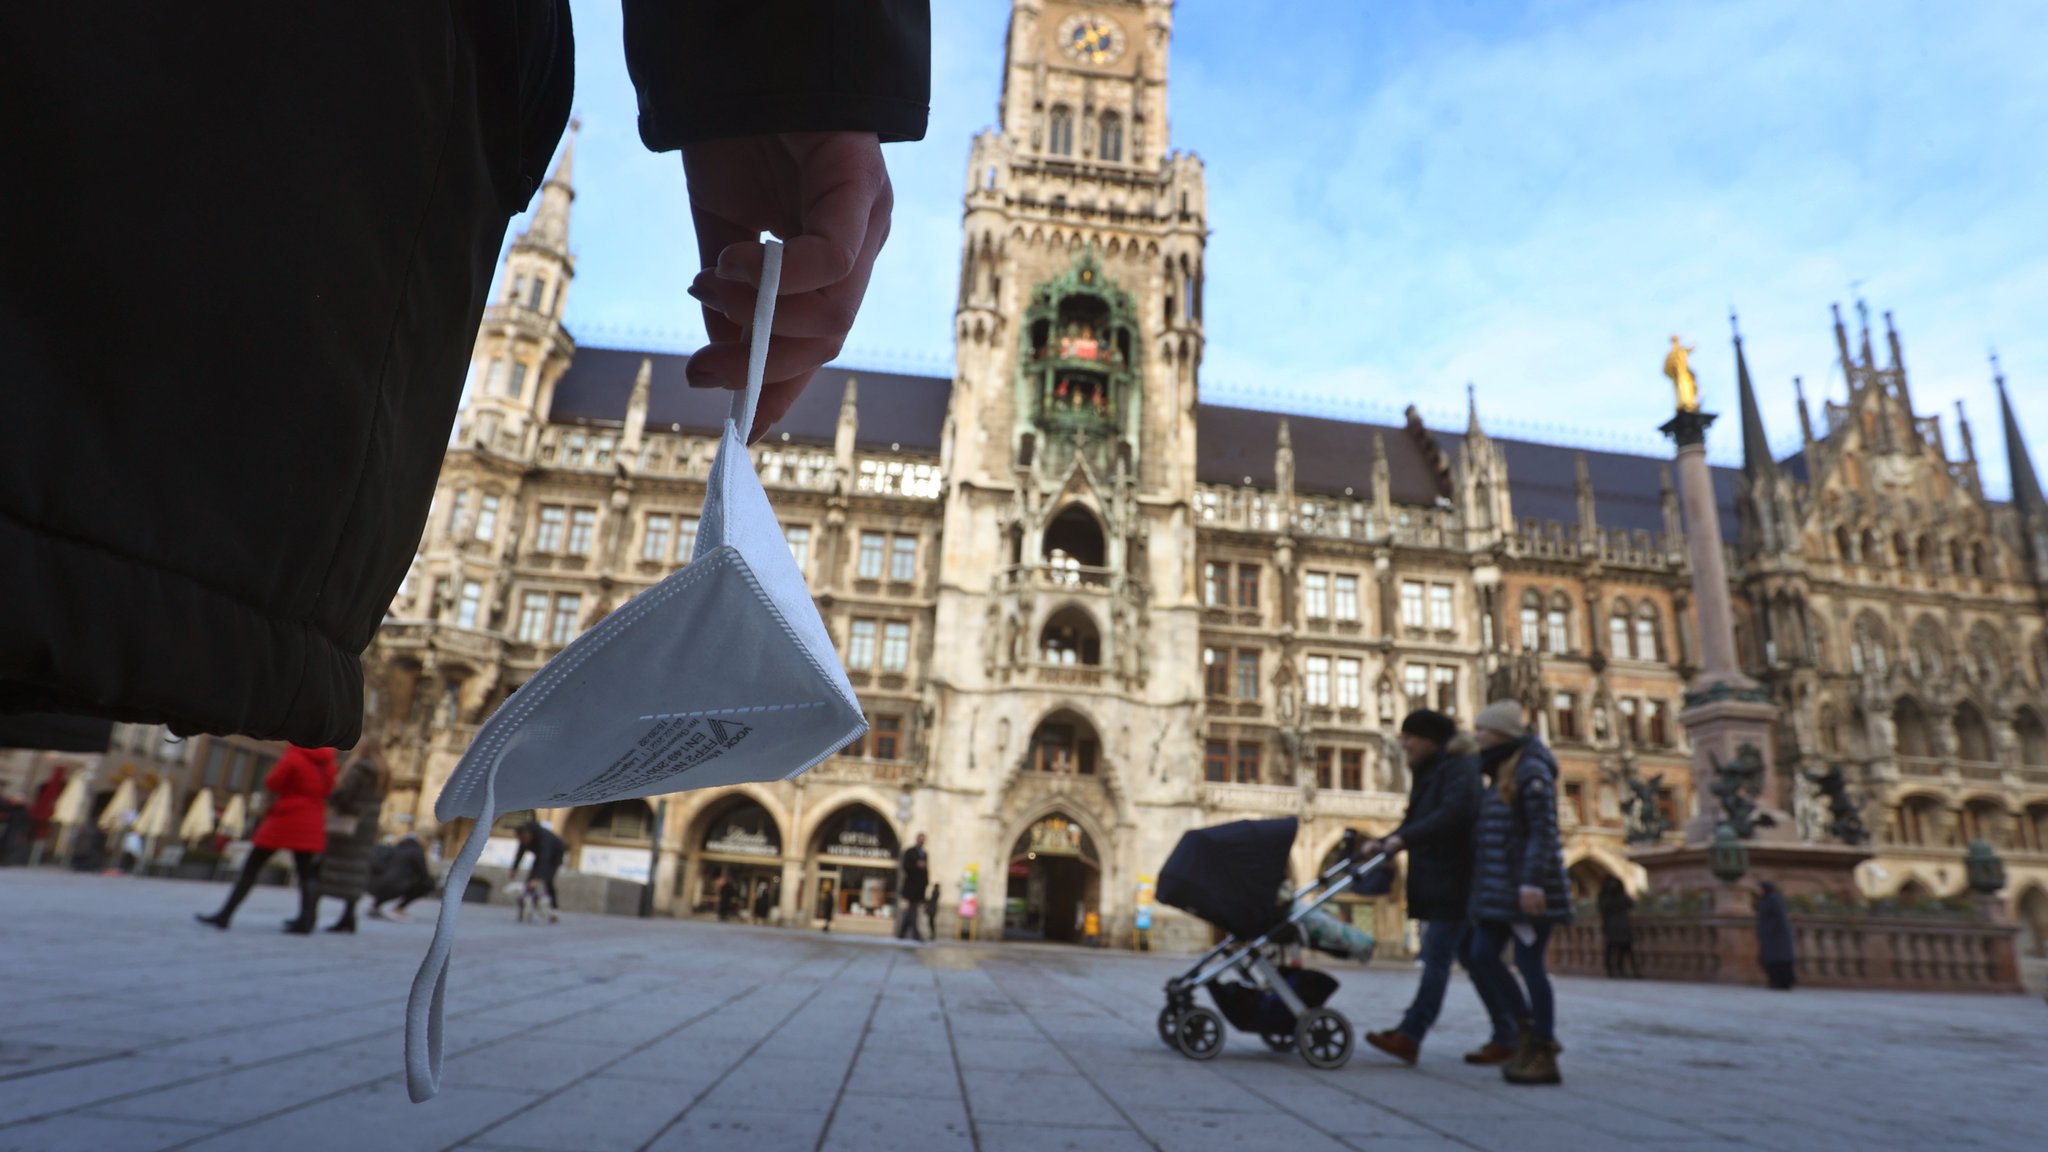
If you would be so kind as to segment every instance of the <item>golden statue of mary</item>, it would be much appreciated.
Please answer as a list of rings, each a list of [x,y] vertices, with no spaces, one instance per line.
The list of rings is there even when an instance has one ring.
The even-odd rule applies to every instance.
[[[1695,349],[1683,345],[1677,335],[1671,335],[1671,346],[1663,366],[1663,374],[1672,380],[1676,389],[1678,409],[1682,412],[1698,412],[1699,406],[1696,382],[1689,365],[1689,355]]]

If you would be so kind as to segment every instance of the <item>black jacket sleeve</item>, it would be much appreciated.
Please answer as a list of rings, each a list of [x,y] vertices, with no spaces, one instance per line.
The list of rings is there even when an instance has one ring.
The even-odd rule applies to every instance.
[[[1424,844],[1444,836],[1470,833],[1477,819],[1480,803],[1480,778],[1476,760],[1468,757],[1446,757],[1430,770],[1437,775],[1435,802],[1424,811],[1411,811],[1396,832],[1406,846]]]
[[[639,97],[641,137],[650,150],[669,151],[700,140],[796,131],[873,131],[885,142],[922,139],[929,110],[929,0],[623,0],[627,65]]]

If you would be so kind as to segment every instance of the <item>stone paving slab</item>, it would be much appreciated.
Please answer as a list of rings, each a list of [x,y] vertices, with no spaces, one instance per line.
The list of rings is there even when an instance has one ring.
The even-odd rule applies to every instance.
[[[1346,1069],[1322,1073],[1234,1032],[1217,1060],[1196,1064],[1164,1048],[1153,1032],[1161,982],[1185,961],[1039,946],[933,945],[691,922],[569,916],[557,927],[516,925],[506,909],[466,908],[449,994],[447,1083],[441,1098],[419,1107],[406,1101],[400,1064],[403,998],[432,929],[427,915],[409,924],[366,921],[358,936],[284,937],[276,928],[296,899],[288,890],[258,890],[232,933],[197,928],[189,914],[217,904],[221,886],[12,870],[0,874],[0,980],[11,1010],[0,1014],[0,1152],[207,1150],[560,1152],[897,1152],[1194,1152],[1278,1149],[1300,1152],[1832,1150],[2048,1147],[2048,1007],[2028,997],[1763,990],[1572,979],[1558,982],[1565,1086],[1518,1090],[1458,1059],[1483,1033],[1476,998],[1460,978],[1418,1067],[1404,1068],[1362,1046]],[[1336,1005],[1362,1030],[1392,1024],[1415,986],[1413,969],[1340,967]]]

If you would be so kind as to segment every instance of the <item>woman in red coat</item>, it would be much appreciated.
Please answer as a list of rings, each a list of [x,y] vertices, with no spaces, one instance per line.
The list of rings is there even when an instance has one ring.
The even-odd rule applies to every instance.
[[[332,748],[304,748],[290,745],[264,781],[264,788],[276,797],[251,836],[252,848],[230,895],[219,913],[195,917],[201,922],[225,930],[237,908],[250,892],[262,867],[279,850],[290,850],[300,890],[300,916],[284,925],[286,933],[307,934],[313,931],[319,896],[319,868],[326,845],[326,798],[333,788],[336,775],[336,754]]]

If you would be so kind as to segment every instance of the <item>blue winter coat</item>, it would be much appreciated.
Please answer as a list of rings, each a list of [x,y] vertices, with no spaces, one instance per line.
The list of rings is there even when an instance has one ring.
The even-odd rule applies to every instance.
[[[1498,769],[1497,780],[1484,790],[1476,832],[1471,918],[1483,922],[1516,922],[1530,919],[1519,908],[1519,889],[1526,884],[1542,888],[1546,898],[1546,913],[1539,919],[1568,924],[1573,917],[1557,818],[1557,767],[1552,752],[1534,735]],[[1514,798],[1512,804],[1501,794],[1498,777],[1514,780]]]

